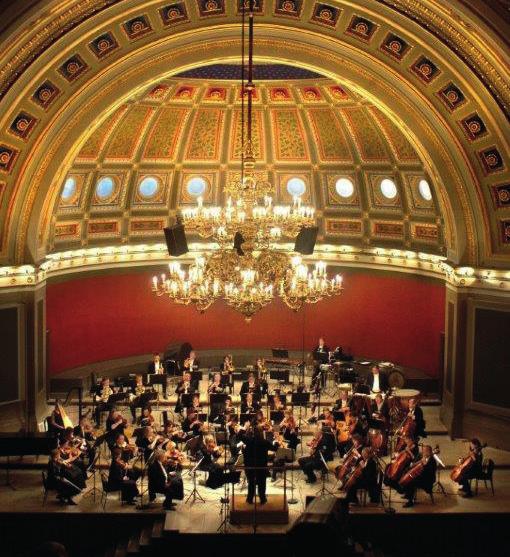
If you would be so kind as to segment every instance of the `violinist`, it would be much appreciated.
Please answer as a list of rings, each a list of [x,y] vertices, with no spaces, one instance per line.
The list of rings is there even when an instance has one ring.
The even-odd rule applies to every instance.
[[[139,425],[140,427],[153,426],[155,421],[155,419],[153,415],[152,414],[152,409],[150,405],[146,406],[142,409],[142,413],[139,420]]]
[[[136,475],[130,464],[123,457],[123,450],[117,446],[115,446],[112,451],[112,458],[109,471],[108,482],[108,491],[121,491],[121,496],[122,502],[130,505],[134,504],[134,499],[140,494],[136,485]]]
[[[116,449],[120,450],[122,459],[127,463],[137,454],[138,450],[137,446],[129,443],[128,442],[123,434],[119,433],[116,437],[113,446],[111,447],[112,453]]]
[[[62,464],[62,477],[75,485],[80,489],[84,489],[86,486],[86,472],[83,463],[79,460],[81,456],[81,451],[77,448],[73,447],[72,442],[66,439],[59,447],[59,457]]]
[[[454,476],[452,471],[452,479],[460,484],[459,490],[463,498],[470,498],[474,496],[471,489],[470,480],[480,476],[482,471],[483,457],[483,447],[479,439],[474,438],[470,440],[469,453],[467,457],[461,460],[461,464],[457,467],[459,470],[458,478]]]
[[[424,445],[422,450],[421,459],[412,466],[407,478],[403,477],[400,481],[401,485],[405,483],[403,491],[406,502],[403,507],[408,508],[414,506],[414,501],[417,488],[423,489],[426,493],[431,494],[436,480],[436,475],[437,465],[433,454],[432,447]]]
[[[240,472],[231,471],[225,472],[223,467],[217,462],[223,454],[223,449],[217,446],[212,435],[204,435],[204,446],[201,451],[201,463],[199,468],[208,472],[208,477],[206,481],[206,486],[212,489],[216,489],[222,486],[226,483],[238,483],[240,476]]]
[[[136,409],[142,406],[141,399],[142,396],[145,392],[145,387],[143,384],[143,375],[136,375],[135,384],[133,391],[130,396],[130,410],[132,415],[133,423],[137,422],[136,421]]]
[[[258,410],[256,414],[255,422],[255,426],[257,426],[261,428],[264,432],[273,431],[272,425],[271,424],[266,418],[262,410]]]
[[[137,438],[136,444],[138,448],[142,450],[144,455],[145,462],[148,462],[153,453],[155,449],[162,447],[165,443],[165,438],[155,433],[152,427],[148,425],[148,426],[143,427],[142,436]]]
[[[388,380],[386,375],[380,371],[380,368],[377,364],[371,367],[371,372],[367,380],[368,385],[372,393],[385,393],[389,388]]]
[[[187,409],[187,415],[182,424],[182,431],[186,434],[188,439],[200,435],[203,425],[203,424],[200,420],[199,415],[196,411],[191,408]]]
[[[328,436],[319,426],[311,442],[307,444],[310,448],[310,452],[309,456],[299,458],[298,462],[302,470],[306,477],[306,483],[314,484],[317,480],[314,471],[323,469],[324,465],[321,456],[327,461],[332,460],[332,456],[334,448],[328,441]]]
[[[271,403],[271,410],[273,411],[282,412],[285,410],[286,406],[285,401],[285,397],[282,398],[282,397],[277,391],[273,396]]]
[[[154,501],[157,493],[161,493],[165,495],[165,500],[163,504],[164,509],[170,511],[175,509],[174,499],[182,500],[184,496],[183,483],[180,473],[165,451],[158,449],[155,452],[155,457],[153,461],[148,467],[149,501]]]
[[[254,373],[250,373],[248,377],[248,381],[243,382],[240,392],[241,395],[245,395],[249,393],[257,395],[260,397],[261,391],[260,385],[256,381]]]
[[[186,441],[186,435],[179,426],[169,421],[164,424],[163,432],[162,430],[161,436],[171,441],[176,444],[181,443]]]
[[[377,466],[372,449],[368,447],[361,448],[361,456],[356,465],[357,470],[352,472],[354,475],[350,483],[347,478],[344,485],[348,484],[347,495],[347,499],[349,503],[360,504],[356,493],[360,489],[366,489],[373,504],[379,502],[380,492],[378,482]]]
[[[280,425],[280,432],[286,442],[289,449],[295,450],[300,443],[299,436],[299,428],[297,424],[291,409],[285,410],[284,417]]]
[[[100,424],[101,412],[110,410],[111,408],[109,401],[110,396],[114,393],[110,386],[110,382],[109,378],[103,378],[101,382],[99,393],[99,400],[96,405],[95,412],[95,420],[98,427]]]
[[[257,412],[260,408],[260,404],[254,397],[253,393],[248,392],[243,399],[241,406],[241,414],[252,414]]]
[[[68,458],[71,458],[73,463],[81,470],[84,477],[86,478],[86,473],[87,467],[85,464],[84,457],[86,453],[86,445],[83,439],[74,435],[74,429],[70,427],[66,428],[62,437],[60,447],[61,449],[61,453],[66,452]]]
[[[325,409],[323,413],[319,415],[319,420],[318,418],[319,423],[323,423],[322,424],[323,429],[328,430],[332,432],[335,430],[335,426],[336,426],[334,417],[332,411],[328,409]]]
[[[76,502],[74,502],[73,497],[79,494],[82,488],[79,487],[67,479],[64,472],[67,465],[61,457],[59,449],[55,449],[51,451],[47,469],[47,485],[49,489],[55,489],[57,493],[57,499],[63,504],[76,505]]]
[[[213,382],[209,385],[208,389],[208,393],[211,394],[220,394],[224,393],[225,389],[221,382],[221,373],[215,373],[213,377]]]
[[[83,416],[80,420],[79,424],[75,427],[73,432],[74,436],[82,440],[82,449],[86,452],[90,466],[95,459],[96,451],[95,445],[96,439],[91,422],[87,416]]]
[[[228,433],[229,446],[232,459],[234,461],[236,460],[239,454],[239,449],[238,445],[242,436],[246,433],[246,429],[240,426],[238,416],[232,413],[226,423],[226,426]]]

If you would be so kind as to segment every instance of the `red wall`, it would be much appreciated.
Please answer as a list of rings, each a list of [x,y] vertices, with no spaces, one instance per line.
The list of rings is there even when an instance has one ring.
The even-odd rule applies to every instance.
[[[175,305],[167,299],[156,298],[150,291],[151,274],[127,273],[76,279],[49,285],[47,289],[47,324],[49,331],[49,374],[57,374],[67,369],[95,362],[162,350],[173,341],[189,341],[195,349],[230,348],[269,348],[277,346],[301,350],[303,334],[303,312],[295,313],[279,302],[267,306],[247,324],[234,310],[218,302],[202,315],[192,308]],[[319,335],[324,335],[330,346],[341,345],[356,354],[418,368],[433,376],[437,375],[440,350],[440,334],[444,329],[444,289],[442,285],[410,277],[380,276],[344,272],[344,293],[338,298],[329,299],[306,308],[304,313],[305,345],[308,351],[314,346]]]

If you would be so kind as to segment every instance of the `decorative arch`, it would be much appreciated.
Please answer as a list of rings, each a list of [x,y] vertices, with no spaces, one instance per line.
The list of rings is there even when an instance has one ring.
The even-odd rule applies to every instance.
[[[507,88],[495,62],[474,56],[469,64],[449,46],[446,34],[458,35],[459,45],[468,48],[465,37],[449,23],[441,37],[436,10],[442,2],[381,2],[365,0],[354,11],[349,2],[304,2],[298,14],[281,13],[282,2],[261,2],[256,38],[256,51],[259,59],[296,63],[334,79],[340,80],[369,98],[406,133],[440,188],[440,201],[449,243],[449,259],[460,264],[504,266],[510,253],[510,233],[506,237],[508,208],[497,195],[510,182],[507,168],[508,152]],[[0,120],[0,165],[0,193],[4,193],[0,214],[4,223],[2,242],[2,260],[17,263],[42,260],[44,241],[54,203],[67,168],[89,133],[130,96],[158,80],[183,70],[221,60],[236,60],[239,49],[239,18],[234,5],[218,0],[216,14],[207,14],[201,1],[177,2],[177,12],[169,19],[165,1],[129,2],[103,0],[77,3],[67,14],[69,21],[82,9],[80,22],[66,25],[62,14],[60,38],[42,53],[41,46],[57,28],[41,19],[31,32],[39,35],[32,42],[33,51],[40,50],[31,63],[24,48],[19,49],[17,57],[8,51],[0,75],[2,80],[0,105],[8,107]],[[426,4],[430,25],[421,28],[417,4]],[[19,73],[12,73],[18,62]],[[482,66],[493,71],[481,72]]]

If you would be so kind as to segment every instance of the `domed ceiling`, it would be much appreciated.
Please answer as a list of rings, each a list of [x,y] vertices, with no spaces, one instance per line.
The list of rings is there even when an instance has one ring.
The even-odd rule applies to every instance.
[[[276,184],[276,202],[288,203],[294,194],[302,194],[303,201],[316,207],[320,229],[319,241],[360,246],[387,246],[436,253],[444,252],[443,230],[433,185],[419,157],[402,132],[375,106],[346,87],[304,71],[269,65],[258,67],[258,83],[254,108],[254,146],[258,169]],[[170,223],[179,209],[195,203],[200,193],[206,204],[223,204],[222,185],[239,172],[241,140],[241,96],[235,68],[219,65],[205,70],[200,68],[157,84],[120,107],[88,137],[66,177],[54,215],[48,249],[54,251],[83,246],[162,241],[162,228]]]

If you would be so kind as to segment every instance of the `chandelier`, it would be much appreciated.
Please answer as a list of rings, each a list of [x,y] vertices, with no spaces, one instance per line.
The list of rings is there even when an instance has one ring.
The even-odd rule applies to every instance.
[[[253,81],[253,50],[254,0],[249,0],[242,10],[241,139],[241,173],[223,188],[227,200],[225,206],[205,206],[200,196],[195,207],[182,210],[181,218],[186,230],[213,241],[218,247],[183,268],[179,262],[170,262],[168,274],[153,277],[152,290],[158,296],[167,296],[178,304],[193,305],[202,313],[218,299],[222,299],[248,320],[262,308],[279,296],[287,306],[296,311],[306,303],[316,303],[326,297],[340,294],[342,290],[342,278],[339,274],[329,280],[325,263],[318,261],[312,270],[296,255],[280,247],[278,242],[283,238],[294,239],[301,230],[315,225],[315,209],[306,205],[296,195],[291,205],[275,205],[272,200],[276,189],[272,183],[256,175],[252,138],[252,105],[255,88]],[[248,10],[248,75],[246,81],[245,48],[245,14]]]

